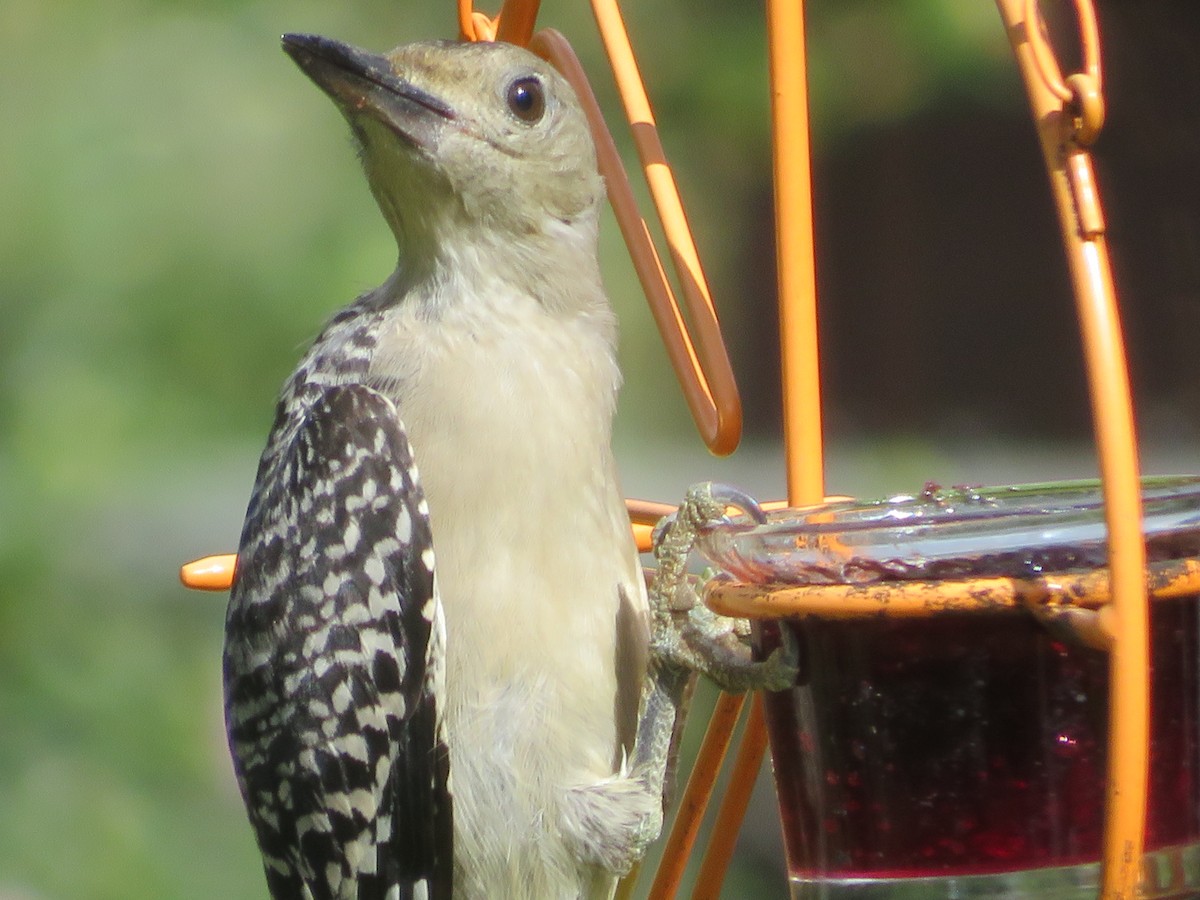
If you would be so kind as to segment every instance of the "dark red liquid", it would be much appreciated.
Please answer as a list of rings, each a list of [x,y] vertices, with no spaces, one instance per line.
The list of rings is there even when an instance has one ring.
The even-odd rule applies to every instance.
[[[792,874],[808,877],[902,877],[999,872],[1096,861],[1101,855],[1107,746],[1108,659],[1105,654],[1053,637],[1027,614],[1015,612],[990,615],[953,613],[922,619],[822,621],[815,619],[785,622],[801,643],[804,671],[795,690],[766,696],[766,710]],[[1147,850],[1200,841],[1200,698],[1197,597],[1151,601],[1152,706]]]

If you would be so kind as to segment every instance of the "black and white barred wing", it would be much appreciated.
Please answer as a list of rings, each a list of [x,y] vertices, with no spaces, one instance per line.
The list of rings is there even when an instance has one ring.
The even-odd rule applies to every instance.
[[[243,533],[227,624],[225,659],[226,719],[238,779],[263,856],[273,898],[448,898],[452,871],[452,837],[447,752],[440,735],[441,613],[436,596],[428,516],[407,439],[392,402],[364,385],[324,388],[299,423],[281,417],[275,428],[294,432],[290,442],[274,435],[275,458],[264,458]]]

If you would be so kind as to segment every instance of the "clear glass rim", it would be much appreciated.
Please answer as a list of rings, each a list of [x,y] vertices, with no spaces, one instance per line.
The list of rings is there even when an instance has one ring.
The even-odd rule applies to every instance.
[[[989,487],[925,487],[924,491],[872,501],[842,500],[814,506],[770,511],[761,524],[743,515],[711,525],[702,532],[697,548],[712,564],[744,580],[760,583],[854,583],[994,576],[1024,578],[1050,573],[1094,569],[1107,564],[1107,531],[1102,490],[1098,479]],[[1143,529],[1153,560],[1182,559],[1200,555],[1200,476],[1159,476],[1142,479]]]
[[[1099,478],[991,486],[957,486],[946,488],[930,483],[920,492],[871,500],[845,499],[807,506],[765,511],[766,523],[758,524],[748,515],[739,515],[715,527],[738,532],[772,533],[802,529],[812,534],[857,532],[921,525],[931,527],[955,523],[991,521],[1000,529],[1012,520],[1024,517],[1043,519],[1062,517],[1102,516],[1104,501]],[[1200,476],[1195,475],[1147,476],[1141,479],[1144,516],[1148,522],[1164,505],[1194,502],[1200,510]]]

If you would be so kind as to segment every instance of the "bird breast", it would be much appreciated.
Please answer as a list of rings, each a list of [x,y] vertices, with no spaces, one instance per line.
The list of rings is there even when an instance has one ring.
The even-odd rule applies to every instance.
[[[497,859],[554,853],[558,807],[566,789],[612,775],[617,750],[617,662],[621,597],[641,598],[640,575],[610,447],[611,423],[619,377],[608,335],[585,320],[548,322],[537,304],[514,303],[485,317],[452,312],[432,326],[415,315],[400,318],[376,354],[371,376],[390,385],[410,438],[430,508],[437,576],[445,613],[448,705],[445,710],[457,830],[503,824],[499,831],[474,835],[467,845],[492,847]]]

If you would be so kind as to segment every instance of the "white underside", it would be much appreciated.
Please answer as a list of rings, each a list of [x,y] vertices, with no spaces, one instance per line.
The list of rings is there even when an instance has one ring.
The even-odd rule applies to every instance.
[[[569,790],[611,778],[620,759],[615,718],[617,620],[623,591],[644,621],[646,597],[609,446],[611,410],[618,379],[607,340],[586,322],[554,322],[528,298],[510,298],[498,293],[490,309],[450,310],[434,325],[413,314],[398,314],[394,334],[382,343],[371,374],[381,380],[404,370],[395,398],[411,440],[431,512],[438,582],[446,621],[446,728],[450,751],[456,839],[456,862],[455,898],[573,898],[611,895],[612,876],[580,862],[564,824]]]

